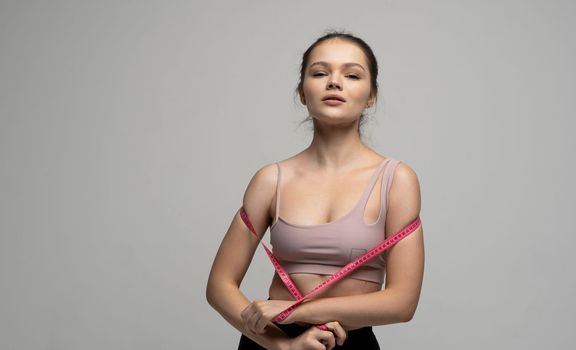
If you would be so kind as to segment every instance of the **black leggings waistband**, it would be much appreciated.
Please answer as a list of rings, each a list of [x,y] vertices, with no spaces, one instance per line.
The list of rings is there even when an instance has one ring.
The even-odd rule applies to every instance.
[[[336,346],[333,350],[350,350],[354,349],[371,350],[379,350],[380,348],[375,335],[373,332],[372,327],[365,327],[348,331],[346,340],[342,346]],[[287,334],[291,338],[295,338],[313,326],[306,326],[295,324],[277,324],[277,326]],[[242,333],[240,340],[238,350],[266,350],[243,334]]]

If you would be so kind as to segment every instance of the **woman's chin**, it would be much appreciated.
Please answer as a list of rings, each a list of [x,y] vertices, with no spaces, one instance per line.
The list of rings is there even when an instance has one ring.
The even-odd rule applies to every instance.
[[[358,121],[359,117],[352,117],[348,115],[339,115],[332,114],[328,115],[324,115],[312,116],[313,120],[317,123],[328,126],[339,126],[344,127],[352,125]]]

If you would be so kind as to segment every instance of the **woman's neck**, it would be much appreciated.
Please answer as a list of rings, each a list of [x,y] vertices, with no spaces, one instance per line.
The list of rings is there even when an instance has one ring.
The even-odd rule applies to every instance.
[[[321,168],[329,170],[337,170],[349,167],[361,160],[371,153],[368,147],[361,141],[360,136],[357,130],[357,123],[350,127],[323,126],[321,127],[315,126],[313,139],[309,147],[305,150],[311,162]]]

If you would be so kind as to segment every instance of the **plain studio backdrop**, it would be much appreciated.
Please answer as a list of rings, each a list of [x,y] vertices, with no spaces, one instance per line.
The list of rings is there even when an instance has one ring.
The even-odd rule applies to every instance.
[[[380,65],[378,105],[364,129],[367,143],[381,154],[403,160],[417,172],[421,183],[426,260],[425,278],[417,313],[411,322],[374,328],[383,349],[568,349],[576,347],[575,322],[576,268],[573,259],[576,232],[571,221],[575,207],[574,120],[576,109],[576,3],[572,1],[259,1],[0,1],[0,348],[8,350],[185,349],[236,349],[240,334],[207,304],[204,292],[209,269],[221,239],[240,205],[248,181],[260,167],[288,157],[304,149],[312,139],[309,125],[297,126],[308,113],[294,95],[302,52],[328,29],[344,29],[365,39],[374,49]],[[273,269],[260,247],[241,289],[252,299],[265,299]]]

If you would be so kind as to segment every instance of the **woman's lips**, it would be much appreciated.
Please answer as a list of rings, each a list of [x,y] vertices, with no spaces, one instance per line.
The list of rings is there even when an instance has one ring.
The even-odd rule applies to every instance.
[[[323,100],[324,103],[330,106],[337,106],[344,103],[343,101],[336,99],[327,99]]]

